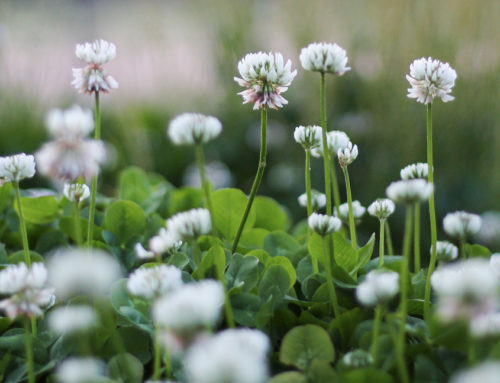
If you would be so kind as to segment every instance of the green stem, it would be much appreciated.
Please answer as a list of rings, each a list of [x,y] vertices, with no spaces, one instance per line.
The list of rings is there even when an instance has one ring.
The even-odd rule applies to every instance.
[[[154,366],[152,379],[154,380],[158,380],[160,378],[161,374],[161,348],[159,340],[159,334],[158,330],[156,330],[154,336]]]
[[[75,200],[73,204],[74,223],[74,227],[76,239],[76,243],[78,247],[82,247],[82,235],[81,231],[80,214],[79,202]]]
[[[322,132],[323,148],[324,170],[325,187],[326,203],[326,214],[332,216],[331,186],[330,173],[330,165],[328,145],[327,138],[327,126],[326,103],[326,95],[325,78],[325,74],[321,72],[320,93],[320,106],[321,122]]]
[[[384,235],[385,219],[381,219],[380,221],[380,225],[379,244],[379,262],[378,264],[379,268],[384,266]]]
[[[200,265],[202,260],[202,255],[201,250],[198,245],[196,238],[192,240],[192,248],[193,260],[196,267],[197,269]],[[200,274],[200,278],[203,279],[204,277],[203,272],[201,276]]]
[[[167,346],[164,353],[165,374],[167,380],[169,380],[172,376],[172,366],[171,353]]]
[[[462,260],[466,260],[465,243],[465,238],[460,238],[459,241],[460,252],[461,258]]]
[[[327,286],[328,290],[335,317],[339,317],[340,311],[333,282],[332,271],[331,272],[330,252],[328,248],[328,241],[329,243],[328,237],[323,237],[322,241],[323,243],[323,256],[325,272],[326,272]]]
[[[34,364],[33,354],[32,335],[30,332],[30,322],[28,318],[24,319],[25,329],[25,345],[26,359],[28,378],[28,383],[35,383]]]
[[[195,144],[195,154],[201,182],[202,189],[204,193],[207,206],[213,223],[214,220],[213,209],[210,193],[210,186],[209,182],[206,177],[205,166],[205,161],[204,156],[203,149],[201,144]]]
[[[431,287],[430,280],[436,264],[436,248],[437,236],[436,219],[434,197],[434,190],[429,197],[429,210],[431,234],[431,255],[426,281],[424,303],[424,317],[427,321],[429,317],[430,311],[430,303]],[[427,152],[428,174],[428,182],[434,185],[433,151],[432,136],[432,105],[430,102],[427,106]]]
[[[468,343],[467,354],[468,362],[471,366],[475,364],[476,362],[476,347],[475,343],[473,339],[469,339]]]
[[[311,179],[310,172],[311,165],[310,167],[311,152],[310,149],[305,149],[305,184],[306,188],[307,206],[307,215],[308,217],[313,213],[312,204]],[[319,272],[318,263],[317,259],[311,254],[313,273],[317,274]],[[309,227],[308,232],[309,237],[312,231]]]
[[[420,204],[418,201],[415,205],[414,228],[414,272],[416,272],[420,271],[421,266],[420,249]]]
[[[385,228],[386,235],[385,233],[386,239],[387,251],[389,256],[395,255],[394,254],[392,242],[390,227],[387,220],[386,219],[385,226],[384,224]]]
[[[333,189],[333,193],[335,209],[336,211],[338,216],[340,216],[340,212],[339,208],[340,204],[340,195],[337,177],[336,172],[335,163],[331,163],[331,181]]]
[[[375,315],[373,327],[372,343],[371,346],[370,351],[374,360],[375,366],[377,362],[378,350],[378,340],[380,331],[380,327],[383,311],[383,307],[380,303],[376,307],[375,311]]]
[[[392,325],[393,323],[389,327],[389,331],[394,344],[396,356],[397,365],[399,374],[400,375],[401,383],[409,383],[410,381],[408,372],[404,357],[404,353],[400,352],[397,333],[396,332]]]
[[[96,203],[97,186],[98,176],[94,175],[92,178],[91,187],[91,191],[89,211],[89,215],[88,232],[87,239],[89,248],[92,248],[93,232]],[[101,132],[101,118],[100,111],[99,92],[95,91],[95,109],[94,113],[95,119],[95,123],[94,140],[100,140]]]
[[[19,182],[13,182],[16,194],[16,199],[18,207],[18,215],[21,235],[24,253],[25,264],[29,267],[31,266],[31,262],[30,255],[28,240],[27,231],[24,217],[22,208],[20,192],[19,186]]]
[[[241,234],[253,203],[253,201],[258,190],[263,176],[266,165],[267,147],[267,108],[262,106],[261,111],[261,145],[260,150],[259,163],[257,172],[249,197],[245,210],[232,246],[231,252],[235,254]]]
[[[349,175],[347,166],[342,167],[345,179],[347,197],[349,214],[349,224],[351,243],[353,248],[357,251],[357,246],[356,231],[355,222],[353,213],[352,202],[352,196]]]
[[[223,270],[218,269],[217,267],[217,277],[224,289],[225,299],[225,305],[224,303],[225,309],[226,322],[229,328],[235,328],[234,316],[233,313],[231,303]]]

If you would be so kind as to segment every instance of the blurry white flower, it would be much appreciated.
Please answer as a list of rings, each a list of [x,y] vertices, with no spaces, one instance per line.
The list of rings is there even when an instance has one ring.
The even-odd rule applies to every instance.
[[[314,71],[324,73],[331,73],[340,76],[351,69],[347,64],[348,58],[345,50],[336,44],[324,43],[312,43],[302,49],[299,57],[302,65],[305,70]]]
[[[33,263],[29,269],[24,262],[19,264],[8,266],[0,272],[0,295],[8,295],[9,297],[0,301],[0,309],[6,312],[7,316],[13,319],[20,315],[24,315],[30,317],[35,317],[43,314],[42,308],[48,306],[54,302],[55,298],[53,289],[47,287],[47,270],[42,263]]]
[[[105,367],[104,363],[98,359],[90,358],[68,358],[57,368],[57,378],[60,383],[87,383],[96,381],[100,378],[103,378]]]
[[[24,153],[14,155],[5,157],[0,157],[0,179],[3,179],[8,182],[18,182],[26,178],[30,178],[34,176],[35,172],[35,163],[33,155],[27,155]]]
[[[500,335],[500,313],[497,312],[493,313],[489,313],[472,318],[469,324],[469,329],[472,336],[478,338],[495,337]]]
[[[495,274],[500,278],[500,253],[492,253],[490,257],[490,266]]]
[[[241,78],[235,77],[233,78],[240,86],[248,88],[238,94],[243,97],[243,104],[250,103],[254,103],[254,110],[267,106],[276,110],[289,102],[280,94],[287,90],[297,73],[297,70],[291,71],[291,62],[289,59],[285,65],[283,57],[280,53],[266,53],[260,52],[247,54],[238,64],[238,68]]]
[[[270,348],[270,343],[266,335],[260,331],[251,329],[231,329],[223,331],[212,337],[195,342],[188,351],[184,360],[184,367],[188,383],[263,383],[268,381],[267,354]]]
[[[411,180],[404,180],[391,183],[386,189],[386,195],[396,203],[413,204],[411,203],[422,202],[428,200],[433,191],[433,185],[422,179],[413,179]]]
[[[400,175],[402,180],[406,180],[418,178],[427,179],[428,175],[428,164],[426,163],[415,163],[407,166],[402,169],[401,168]]]
[[[92,307],[85,305],[73,305],[54,309],[48,316],[48,323],[51,330],[52,331],[58,334],[71,334],[87,330],[94,327],[97,321],[97,316],[95,311]]]
[[[171,293],[157,300],[153,308],[153,318],[156,325],[165,326],[175,333],[190,333],[198,331],[215,324],[219,318],[225,297],[223,287],[220,282],[212,280],[204,280],[200,282],[185,284]]]
[[[339,149],[337,152],[338,159],[341,167],[345,167],[349,165],[357,158],[358,154],[358,149],[357,145],[353,145],[350,141],[347,146],[347,147]]]
[[[234,186],[234,179],[228,167],[223,162],[217,161],[206,163],[205,169],[206,177],[210,182],[214,189],[226,188]],[[201,182],[199,170],[197,164],[193,163],[187,167],[183,176],[183,184],[194,187],[199,188],[201,187]]]
[[[432,103],[435,98],[440,98],[444,103],[455,99],[450,94],[454,86],[457,75],[455,70],[447,63],[443,63],[430,57],[426,59],[423,57],[414,61],[410,66],[410,72],[406,77],[411,86],[408,90],[408,98],[415,98],[417,102],[425,104]]]
[[[294,137],[295,141],[301,145],[306,151],[321,144],[321,140],[322,134],[322,128],[318,126],[313,126],[309,125],[307,126],[299,126],[295,128],[294,133]]]
[[[448,262],[456,259],[458,255],[458,248],[454,245],[451,243],[447,241],[437,241],[436,244],[436,249],[437,259],[440,261],[444,262]],[[431,245],[430,252],[432,252],[432,247]]]
[[[151,251],[155,254],[161,254],[178,250],[182,246],[182,241],[180,240],[178,235],[169,230],[162,228],[157,235],[151,238],[149,242],[149,247]]]
[[[482,224],[480,229],[476,236],[479,242],[480,242],[494,248],[500,248],[500,212],[496,211],[487,211],[481,215]]]
[[[352,201],[352,208],[353,216],[357,224],[361,219],[362,218],[366,211],[366,209],[363,205],[362,207],[361,203],[358,200]],[[339,216],[338,216],[342,221],[347,222],[349,221],[349,209],[348,204],[347,202],[340,205],[339,206]],[[335,211],[336,216],[337,215],[337,211]]]
[[[497,383],[500,376],[500,363],[498,362],[488,361],[469,369],[465,370],[454,375],[451,380],[451,383],[474,383],[478,382],[483,383]]]
[[[195,113],[185,113],[175,117],[169,124],[167,131],[169,137],[174,144],[179,145],[189,145],[206,143],[219,135],[222,130],[222,124],[217,118]]]
[[[480,230],[481,226],[481,217],[478,215],[470,213],[463,211],[458,211],[453,213],[449,213],[444,217],[443,222],[443,227],[445,232],[450,236],[456,238],[466,238],[474,235]]]
[[[115,45],[104,40],[97,40],[92,43],[77,44],[75,53],[78,58],[88,63],[84,68],[74,68],[72,85],[77,89],[79,93],[84,93],[101,92],[106,93],[118,88],[118,84],[114,78],[106,73],[102,65],[112,60],[116,57],[116,49]]]
[[[154,258],[155,254],[153,251],[147,251],[143,246],[141,243],[136,243],[134,246],[134,251],[137,258],[142,259],[149,259]]]
[[[338,155],[337,154],[339,150],[343,150],[349,147],[350,140],[346,133],[342,131],[328,131],[327,134],[327,145],[331,159]],[[323,154],[323,144],[322,135],[320,135],[320,141],[318,145],[312,149],[312,155],[315,157],[321,157]]]
[[[166,224],[168,232],[169,231],[180,240],[186,240],[195,239],[200,236],[211,233],[212,225],[209,211],[207,209],[199,208],[197,209],[192,209],[188,211],[179,213],[168,219]]]
[[[64,196],[70,201],[79,203],[86,199],[90,196],[90,192],[89,188],[86,184],[78,183],[71,184],[65,184],[63,191]]]
[[[321,209],[325,207],[326,203],[326,198],[325,194],[313,189],[312,191],[311,189],[311,198],[313,212]],[[304,193],[298,197],[298,199],[299,205],[305,208],[307,207],[307,195],[308,194]]]
[[[140,296],[146,299],[152,299],[173,291],[178,288],[183,284],[181,270],[174,266],[161,265],[159,266],[139,268],[130,275],[127,282],[127,288],[132,295]]]
[[[382,272],[374,270],[367,274],[365,280],[361,283],[360,283],[356,289],[356,294],[357,298],[362,305],[371,307],[380,304],[386,303],[398,293],[399,285],[399,274],[395,272]]]
[[[49,279],[51,285],[55,287],[57,295],[63,298],[69,297],[80,294],[97,296],[106,294],[113,283],[121,277],[121,270],[119,262],[112,256],[100,250],[68,249],[60,251],[48,261]]]
[[[94,121],[92,111],[88,109],[82,109],[79,105],[75,105],[66,110],[58,109],[54,109],[50,110],[46,117],[46,125],[49,132],[53,137],[64,138],[71,141],[72,140],[85,137],[91,133],[94,129]]]
[[[438,296],[437,313],[443,320],[447,321],[459,318],[469,319],[493,311],[498,305],[497,291],[499,286],[500,281],[487,260],[476,258],[445,265],[431,275],[431,284]]]
[[[388,218],[395,210],[395,205],[393,201],[389,199],[378,199],[372,203],[368,208],[368,213],[372,216],[376,217],[380,220],[384,220]]]
[[[342,362],[347,366],[353,368],[361,368],[368,367],[374,363],[373,356],[368,352],[361,349],[359,349],[346,353],[342,358]]]
[[[311,229],[318,234],[322,236],[325,236],[331,233],[338,231],[342,225],[341,220],[336,217],[333,217],[316,213],[312,213],[308,219],[308,224]]]

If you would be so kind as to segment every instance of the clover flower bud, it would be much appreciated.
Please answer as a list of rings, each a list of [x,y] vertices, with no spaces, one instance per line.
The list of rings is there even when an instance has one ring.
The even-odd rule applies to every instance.
[[[308,224],[310,228],[315,232],[323,237],[331,233],[338,231],[342,225],[341,220],[336,217],[315,213],[312,213],[308,219]]]
[[[417,178],[427,179],[428,175],[428,164],[424,163],[414,163],[416,164],[411,164],[401,169],[400,174],[402,180],[416,179]]]
[[[326,205],[326,196],[325,194],[313,189],[312,191],[311,189],[311,200],[313,212],[321,209],[325,207]],[[298,199],[299,205],[305,208],[307,207],[307,195],[308,194],[304,193],[298,197]]]
[[[364,281],[357,286],[356,291],[356,297],[361,304],[365,306],[372,307],[378,304],[386,303],[394,297],[398,293],[399,285],[399,274],[395,272],[382,272],[375,270],[368,273]]]
[[[8,182],[18,182],[26,178],[32,178],[35,173],[35,163],[33,155],[28,155],[24,153],[21,153],[10,156],[4,157],[0,157],[0,179],[3,179]]]
[[[322,128],[318,126],[299,126],[295,128],[294,137],[295,141],[301,145],[305,150],[309,150],[320,145],[321,141],[322,132]]]
[[[330,73],[341,76],[352,68],[347,66],[348,58],[345,50],[336,44],[324,43],[312,43],[302,49],[299,57],[303,68],[310,71],[314,71],[322,73]]]
[[[174,266],[160,265],[160,266],[141,268],[134,271],[129,277],[127,281],[127,290],[133,295],[140,296],[149,300],[173,291],[179,288],[183,283],[181,270]]]
[[[357,145],[353,145],[350,141],[347,146],[343,149],[339,149],[337,152],[338,159],[341,167],[346,167],[352,163],[357,158],[358,154],[358,149]]]
[[[436,251],[437,259],[440,261],[444,262],[448,262],[454,260],[458,257],[458,248],[454,245],[451,243],[447,241],[437,241],[436,244]],[[432,252],[432,247],[431,245],[430,252]]]
[[[212,227],[212,225],[209,211],[207,209],[199,208],[198,209],[194,209],[184,212],[179,213],[168,219],[166,225],[168,231],[171,231],[174,236],[182,240],[186,240],[195,239],[202,235],[210,234]]]
[[[77,183],[72,184],[64,184],[63,195],[70,201],[79,203],[86,199],[90,196],[90,192],[89,187],[85,184]]]
[[[327,134],[327,146],[331,159],[338,155],[337,154],[339,150],[343,150],[347,148],[350,142],[350,140],[346,133],[342,131],[328,131]],[[320,135],[320,142],[316,147],[312,148],[312,152],[311,152],[314,157],[319,157],[323,156],[323,144],[322,135]]]
[[[391,183],[386,190],[386,195],[396,203],[411,204],[428,200],[433,191],[433,185],[422,179],[413,179],[411,180],[404,180]]]
[[[380,220],[384,220],[388,218],[395,210],[395,205],[393,201],[389,199],[378,199],[372,203],[368,208],[368,213],[372,216],[376,217]]]
[[[363,206],[361,204],[358,200],[356,200],[352,202],[352,211],[354,219],[356,224],[360,222],[361,222],[361,218],[362,218],[366,211],[366,208]],[[347,202],[340,205],[339,206],[338,212],[338,216],[343,222],[348,223],[349,219],[349,207]],[[337,215],[337,211],[335,211],[336,216]]]
[[[453,213],[449,213],[444,217],[443,222],[443,227],[445,232],[450,236],[456,238],[466,238],[474,235],[480,230],[481,226],[481,217],[478,215],[470,213],[463,211],[458,211]]]
[[[149,242],[149,247],[151,251],[155,254],[161,254],[169,252],[177,251],[181,247],[182,243],[178,235],[169,230],[162,228],[157,235],[151,238]]]
[[[217,118],[194,113],[184,113],[174,118],[169,124],[167,132],[169,137],[174,144],[179,145],[185,145],[204,144],[217,137],[222,132],[222,124]]]

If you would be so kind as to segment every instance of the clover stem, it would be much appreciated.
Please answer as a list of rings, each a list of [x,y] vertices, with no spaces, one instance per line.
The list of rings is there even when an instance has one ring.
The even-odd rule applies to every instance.
[[[466,259],[465,244],[465,238],[461,237],[459,240],[459,244],[461,259],[464,260]]]
[[[15,181],[17,182],[13,182],[14,187],[16,195],[16,200],[18,208],[18,213],[19,223],[22,241],[24,254],[25,263],[29,267],[31,266],[31,262],[30,255],[28,239],[26,225],[23,212],[20,193],[19,182]]]
[[[386,219],[385,226],[385,233],[387,249],[388,255],[390,256],[394,255],[393,247],[392,242],[390,227],[388,222]]]
[[[157,328],[154,334],[154,364],[152,380],[157,380],[160,378],[161,372],[161,348],[159,340],[159,332]]]
[[[33,352],[32,335],[30,332],[30,320],[27,318],[24,319],[25,335],[25,345],[26,359],[28,378],[28,383],[34,383],[35,381],[34,367]]]
[[[383,267],[384,263],[384,235],[385,219],[380,219],[380,225],[379,244],[379,261],[378,265],[379,267]]]
[[[375,315],[374,319],[373,328],[372,342],[371,344],[370,351],[374,360],[375,365],[377,361],[378,351],[378,341],[380,330],[380,326],[383,313],[383,307],[381,304],[377,304],[375,311]]]
[[[420,249],[420,204],[418,201],[415,205],[414,228],[414,272],[418,272],[419,271],[421,266]]]
[[[82,237],[80,219],[80,212],[79,201],[75,199],[74,203],[73,204],[74,224],[74,228],[77,246],[80,247],[82,246]]]
[[[325,190],[326,200],[326,214],[332,216],[331,186],[330,173],[330,164],[328,147],[327,136],[327,124],[326,101],[325,74],[321,72],[320,91],[320,110],[321,120],[323,149],[324,169]]]
[[[91,186],[91,190],[89,212],[88,233],[87,235],[88,247],[92,249],[93,231],[96,204],[97,184],[98,178],[97,174],[92,177]],[[95,123],[94,140],[100,140],[101,132],[101,118],[99,97],[99,93],[97,90],[95,93],[95,108],[94,113]]]
[[[307,214],[308,218],[313,212],[312,205],[311,183],[310,168],[311,153],[310,149],[305,149],[305,184],[306,188],[307,206]],[[311,259],[313,271],[316,275],[319,271],[318,266],[318,261],[315,257],[311,255]],[[309,227],[308,232],[309,238],[311,233],[311,229]]]
[[[339,205],[340,207],[340,195],[335,165],[334,163],[331,163],[331,181],[333,190],[333,194],[335,209],[336,211],[338,216],[340,216]]]
[[[333,309],[335,317],[339,317],[340,311],[333,282],[332,272],[330,258],[330,252],[328,246],[330,242],[327,237],[322,237],[323,247],[323,256],[325,272],[326,272],[327,286],[329,293],[330,299]]]
[[[212,222],[214,222],[214,218],[213,209],[212,203],[210,195],[210,184],[206,177],[205,166],[205,161],[202,144],[195,144],[195,152],[196,160],[200,176],[201,185],[205,196],[205,200],[211,217]]]
[[[348,206],[349,224],[351,244],[353,249],[357,250],[356,230],[352,204],[352,196],[349,175],[347,166],[343,166],[342,168],[344,175],[345,180]]]

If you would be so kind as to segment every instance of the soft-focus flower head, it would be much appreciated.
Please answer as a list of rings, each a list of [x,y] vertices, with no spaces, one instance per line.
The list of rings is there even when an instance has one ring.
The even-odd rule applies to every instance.
[[[396,203],[411,204],[428,200],[433,192],[433,185],[422,179],[414,179],[410,180],[403,180],[394,182],[389,185],[386,190],[386,195]]]
[[[151,238],[149,242],[149,248],[154,254],[158,254],[171,253],[180,249],[182,242],[179,238],[178,234],[174,234],[171,230],[169,230],[162,228],[157,235]]]
[[[211,181],[210,183],[214,190],[222,188],[229,188],[234,186],[235,182],[234,178],[230,170],[226,164],[220,161],[213,161],[206,163],[205,168],[206,179]],[[199,169],[196,163],[192,163],[186,168],[182,178],[183,185],[189,186],[197,188],[201,188],[202,184]]]
[[[458,248],[454,245],[451,243],[447,241],[437,241],[436,244],[436,251],[437,259],[440,261],[445,262],[449,262],[456,259],[458,256]],[[430,252],[432,252],[432,247],[431,245]]]
[[[492,253],[490,257],[490,266],[499,279],[500,281],[500,253]]]
[[[496,312],[492,313],[487,313],[483,315],[478,316],[471,319],[469,325],[469,330],[471,335],[476,338],[494,338],[500,336],[500,313]]]
[[[57,380],[61,383],[87,383],[97,381],[104,376],[105,364],[100,360],[92,358],[77,358],[76,357],[67,359],[61,363],[57,369]]]
[[[491,248],[500,248],[500,211],[487,211],[481,214],[481,219],[482,223],[479,231],[475,237],[479,243],[486,245]]]
[[[263,383],[268,381],[267,354],[270,348],[269,338],[259,330],[247,329],[229,329],[221,332],[210,338],[203,339],[194,343],[187,353],[184,362],[184,366],[188,383]]]
[[[167,228],[178,240],[186,240],[195,239],[202,235],[210,234],[212,227],[212,225],[209,211],[207,209],[199,208],[198,209],[194,209],[184,212],[179,213],[168,219],[166,224]]]
[[[86,184],[78,183],[71,184],[64,184],[63,195],[70,201],[79,203],[86,199],[90,196],[90,192],[89,188]]]
[[[358,149],[357,145],[353,145],[350,141],[347,146],[343,149],[339,149],[337,152],[339,163],[341,167],[346,167],[352,163],[357,158],[358,154]]]
[[[35,163],[33,155],[28,155],[23,153],[13,155],[4,157],[0,157],[0,178],[8,182],[18,182],[26,178],[30,178],[34,176],[35,172]]]
[[[354,200],[356,201],[352,201],[352,208],[353,216],[357,224],[361,221],[361,220],[367,209],[363,206],[361,204],[358,200]],[[348,223],[349,219],[349,209],[348,204],[347,202],[340,205],[338,210],[339,212],[338,218],[340,218],[343,222]],[[337,216],[337,211],[335,211],[335,215]]]
[[[415,163],[407,166],[402,169],[401,168],[400,175],[402,180],[416,179],[418,178],[427,179],[428,175],[428,164],[424,163]]]
[[[359,349],[346,353],[342,358],[342,364],[350,368],[356,369],[368,367],[373,364],[374,360],[372,355],[367,351],[360,349]]]
[[[76,56],[80,59],[84,61],[89,64],[104,64],[113,60],[116,56],[116,49],[115,45],[107,41],[100,39],[102,40],[96,40],[92,43],[88,42],[81,44],[77,44],[75,52]]]
[[[181,270],[174,266],[164,265],[149,267],[136,269],[129,277],[127,281],[127,290],[133,295],[139,296],[149,300],[163,295],[178,289],[183,283]]]
[[[212,116],[207,116],[202,114],[192,113],[185,113],[175,117],[169,124],[167,131],[169,137],[174,144],[179,145],[186,145],[203,144],[208,142],[218,136],[222,130],[222,124],[218,119]]]
[[[136,243],[134,246],[134,252],[138,259],[149,259],[154,258],[155,254],[153,251],[149,251],[145,249],[141,243]]]
[[[471,368],[458,373],[453,376],[450,383],[474,383],[478,382],[483,383],[497,383],[500,376],[500,363],[498,362],[488,361],[481,364]]]
[[[376,217],[380,220],[384,220],[388,218],[395,210],[395,205],[393,201],[389,199],[378,199],[372,203],[368,208],[368,213],[372,216]]]
[[[313,189],[312,191],[311,189],[311,198],[313,212],[321,209],[325,207],[326,205],[326,196],[325,194]],[[307,195],[308,194],[304,193],[298,197],[298,199],[299,205],[305,208],[307,207]]]
[[[337,154],[339,150],[344,150],[349,146],[350,140],[345,132],[335,130],[327,132],[327,146],[331,159],[338,155]],[[320,142],[316,147],[312,148],[312,152],[311,152],[314,157],[319,157],[323,156],[323,142],[322,135],[320,135]]]
[[[481,217],[478,215],[470,213],[463,211],[456,211],[458,212],[449,213],[444,217],[443,222],[443,228],[446,233],[450,236],[456,238],[466,238],[474,235],[480,230],[481,226]]]
[[[450,94],[454,86],[457,75],[455,70],[447,63],[443,63],[430,57],[426,59],[423,57],[414,61],[410,66],[410,72],[406,77],[411,86],[408,90],[408,97],[416,99],[417,102],[425,104],[432,103],[435,98],[440,98],[444,103],[455,99]]]
[[[302,126],[302,125],[295,128],[294,134],[294,138],[296,142],[300,144],[305,150],[309,150],[317,146],[321,143],[322,132],[322,128],[318,126],[314,125]]]
[[[312,43],[302,49],[299,57],[303,68],[306,70],[324,73],[331,73],[340,76],[351,69],[351,68],[347,66],[348,58],[345,50],[336,44],[326,43]]]
[[[60,307],[50,312],[48,316],[48,323],[51,330],[52,331],[58,334],[64,335],[78,333],[91,329],[97,324],[97,316],[95,311],[91,306],[83,305],[72,305],[70,306]]]
[[[65,110],[59,109],[54,109],[50,110],[46,117],[46,124],[48,132],[55,138],[63,138],[69,141],[76,139],[85,137],[91,133],[94,129],[94,120],[91,110],[87,109],[82,109],[79,105],[75,105],[70,108]]]
[[[373,270],[367,274],[365,280],[361,283],[360,283],[356,289],[356,297],[361,304],[365,306],[372,307],[378,304],[386,303],[394,297],[398,293],[399,285],[399,274],[395,272],[381,272],[377,270]]]
[[[325,236],[331,233],[338,231],[342,225],[341,220],[335,217],[316,213],[312,213],[308,219],[308,224],[311,229],[318,234],[322,236]]]
[[[281,94],[287,90],[297,73],[297,70],[291,71],[291,61],[289,60],[285,63],[283,57],[280,53],[267,53],[259,52],[257,53],[250,53],[240,60],[238,64],[238,68],[241,78],[235,77],[233,78],[240,86],[248,88],[238,94],[243,97],[243,104],[250,103],[254,104],[253,110],[265,107],[276,109],[289,103]]]

